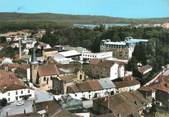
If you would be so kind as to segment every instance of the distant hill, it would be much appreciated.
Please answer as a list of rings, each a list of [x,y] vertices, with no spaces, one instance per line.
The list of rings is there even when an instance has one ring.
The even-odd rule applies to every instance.
[[[78,23],[97,24],[108,23],[161,23],[169,21],[169,18],[161,18],[143,19],[135,19],[119,18],[103,16],[98,16],[80,15],[71,15],[61,14],[43,13],[9,13],[1,12],[0,15],[0,22],[7,22],[5,23],[12,22],[22,23],[27,22],[46,22],[63,23],[69,23],[73,24]]]

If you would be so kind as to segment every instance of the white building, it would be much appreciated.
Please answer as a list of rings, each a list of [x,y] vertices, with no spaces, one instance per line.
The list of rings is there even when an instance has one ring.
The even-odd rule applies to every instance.
[[[56,62],[62,64],[68,64],[73,61],[72,58],[67,58],[62,55],[58,54],[55,55],[51,58]]]
[[[7,99],[7,102],[10,103],[12,102],[24,100],[24,98],[28,98],[27,97],[30,99],[34,99],[35,98],[34,91],[33,89],[28,88],[24,87],[26,88],[23,87],[22,89],[18,89],[16,88],[15,90],[15,88],[5,92],[0,92],[0,99],[4,99],[3,98]]]
[[[82,83],[73,84],[73,85],[67,87],[67,95],[69,95],[73,98],[76,99],[80,99],[80,100],[84,98],[87,99],[91,99],[95,98],[104,97],[110,95],[114,95],[116,92],[116,87],[112,81],[108,78],[103,78],[105,79],[95,80],[88,80]]]
[[[12,59],[8,58],[5,58],[2,62],[2,64],[12,64],[13,62],[12,63]]]
[[[6,39],[7,42],[11,42],[12,40],[12,38],[8,37]]]
[[[89,99],[100,98],[108,96],[117,94],[118,93],[126,92],[135,91],[139,89],[141,85],[140,85],[139,81],[136,80],[131,77],[127,77],[127,78],[119,80],[119,81],[112,82],[110,79],[111,78],[105,78],[97,80],[88,80],[84,82],[80,83],[73,84],[68,86],[66,94],[60,95],[55,95],[55,99],[58,100],[62,98],[62,96],[68,95],[72,97],[74,99],[82,100],[83,99]]]
[[[136,80],[136,79],[131,76],[129,76],[125,78],[118,81],[115,81],[114,83],[116,87],[116,93],[127,92],[134,91],[138,90],[141,86],[140,82]]]
[[[140,43],[143,43],[144,44],[148,42],[148,40],[142,39],[134,39],[131,37],[127,37],[126,36],[125,41],[113,42],[112,43],[110,39],[104,40],[101,41],[100,50],[100,51],[104,52],[105,51],[112,51],[113,53],[113,57],[115,58],[127,60],[131,58],[132,56],[132,54],[136,45]]]
[[[19,48],[19,43],[20,42],[16,41],[12,43],[11,46],[13,48]]]
[[[25,44],[25,47],[28,49],[30,49],[34,47],[37,42],[36,39],[24,37],[26,38],[22,39],[22,44]]]
[[[78,57],[82,54],[75,50],[69,50],[67,51],[60,52],[58,53],[66,58],[71,58]]]
[[[82,61],[88,62],[92,59],[105,59],[112,58],[112,52],[105,52],[93,53],[89,51],[83,51],[81,56],[80,59]]]
[[[37,48],[40,49],[48,49],[52,48],[50,45],[43,42],[38,42],[38,44]]]
[[[0,100],[4,98],[6,99],[8,103],[9,103],[22,100],[27,99],[33,99],[35,98],[35,94],[33,89],[26,87],[23,82],[18,79],[14,73],[10,72],[0,71],[0,96]]]
[[[116,94],[116,87],[114,83],[109,79],[111,78],[101,78],[103,79],[99,79],[98,81],[104,90],[103,89],[104,94],[103,92],[104,95],[102,96],[112,95]]]
[[[110,80],[114,80],[118,78],[123,78],[125,75],[125,69],[124,64],[118,63],[114,63],[112,67],[110,69]]]

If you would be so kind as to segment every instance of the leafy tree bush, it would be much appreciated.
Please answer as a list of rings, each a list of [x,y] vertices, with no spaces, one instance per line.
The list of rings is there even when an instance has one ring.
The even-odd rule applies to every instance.
[[[2,100],[0,100],[0,105],[2,106],[6,106],[7,105],[7,101],[6,98],[2,98]]]

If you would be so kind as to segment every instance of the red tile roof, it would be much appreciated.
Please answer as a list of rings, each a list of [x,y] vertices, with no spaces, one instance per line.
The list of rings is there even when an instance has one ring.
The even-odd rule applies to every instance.
[[[55,64],[48,64],[44,65],[40,65],[38,68],[38,73],[40,77],[42,76],[46,76],[59,75],[59,71]]]
[[[75,84],[76,88],[77,86],[78,92],[87,92],[91,91],[91,88],[87,82],[82,82],[84,83]]]
[[[94,91],[101,90],[103,89],[100,84],[97,80],[89,80],[87,81],[86,81],[82,83],[78,83],[71,86],[68,86],[68,93],[84,92]]]
[[[152,92],[156,91],[155,90],[153,87],[148,86],[144,86],[140,88],[139,91]]]
[[[16,63],[12,64],[2,65],[10,68],[17,68],[25,70],[31,66],[28,64],[19,64]]]
[[[59,76],[59,79],[67,83],[72,82],[77,78],[77,75],[65,75],[63,76]]]
[[[169,83],[165,81],[161,81],[160,83],[153,86],[153,89],[154,87],[157,91],[158,90],[169,93]]]
[[[16,74],[11,72],[1,71],[0,72],[0,91],[4,92],[12,90],[22,89],[25,88],[24,83],[19,80],[19,78],[17,78]]]
[[[148,103],[148,102],[140,92],[136,91],[134,92],[126,92],[122,93],[112,96],[98,99],[94,100],[94,103],[99,103],[101,107],[102,106],[106,107],[111,110],[112,113],[108,113],[108,117],[110,117],[110,114],[112,114],[112,116],[113,117],[113,116],[118,117],[119,113],[122,117],[126,117],[132,114],[138,113],[139,110],[145,106],[143,105]],[[103,116],[107,117],[107,114],[106,114]]]
[[[132,77],[129,77],[125,79],[120,81],[114,81],[115,84],[117,88],[127,87],[137,85],[141,83]]]
[[[96,91],[101,90],[103,89],[99,82],[97,81],[99,80],[88,80],[87,82],[92,90],[92,91]]]
[[[147,88],[151,88],[151,89],[156,91],[157,90],[167,92],[169,93],[169,77],[167,76],[160,76],[157,83],[154,83],[146,87]],[[143,89],[144,91],[144,88],[139,89],[142,90]]]

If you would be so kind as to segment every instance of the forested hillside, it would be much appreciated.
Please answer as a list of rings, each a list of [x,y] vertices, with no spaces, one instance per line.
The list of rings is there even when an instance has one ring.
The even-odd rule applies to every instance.
[[[80,15],[69,15],[61,14],[43,13],[37,13],[33,14],[25,13],[0,13],[0,31],[2,32],[6,32],[11,30],[28,29],[48,28],[56,28],[64,26],[70,26],[73,24],[102,24],[121,23],[136,24],[147,23],[151,23],[149,24],[156,23],[160,23],[167,22],[169,19],[169,18],[163,18],[145,19],[131,19],[121,18],[102,16],[98,16]]]

